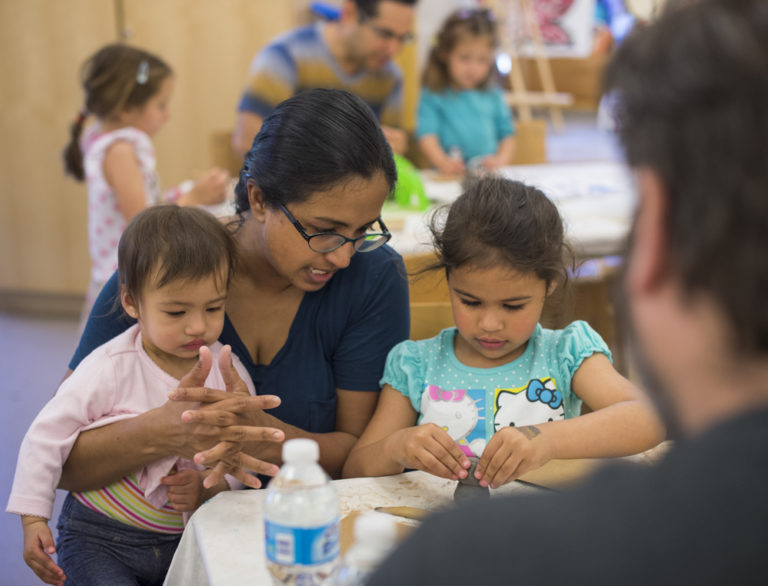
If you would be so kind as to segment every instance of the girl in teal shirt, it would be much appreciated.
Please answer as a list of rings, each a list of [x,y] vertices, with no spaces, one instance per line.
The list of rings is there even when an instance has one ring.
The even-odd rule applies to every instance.
[[[635,386],[612,367],[610,351],[598,334],[584,321],[573,322],[562,330],[548,330],[538,324],[546,301],[556,289],[567,282],[566,258],[570,255],[557,207],[540,191],[516,181],[490,176],[480,179],[452,204],[443,225],[437,216],[432,227],[438,260],[436,268],[445,269],[456,327],[446,329],[433,339],[401,342],[390,351],[381,381],[383,390],[373,418],[351,452],[344,467],[344,476],[369,476],[395,474],[407,469],[419,469],[454,480],[466,477],[471,458],[478,459],[475,475],[481,486],[498,487],[553,459],[624,456],[651,448],[663,439],[664,430],[652,405]],[[582,400],[593,412],[580,416]]]
[[[450,15],[437,35],[437,41],[430,54],[423,76],[416,132],[420,147],[431,164],[444,174],[459,174],[475,166],[490,170],[509,164],[515,147],[514,125],[502,91],[492,85],[495,52],[498,42],[496,23],[492,13],[485,9],[461,9]]]

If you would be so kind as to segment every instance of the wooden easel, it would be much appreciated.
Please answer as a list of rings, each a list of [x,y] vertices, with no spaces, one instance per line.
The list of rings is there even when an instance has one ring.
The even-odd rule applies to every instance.
[[[553,127],[560,132],[563,128],[562,108],[572,104],[573,98],[570,93],[557,93],[538,21],[531,0],[491,0],[487,3],[498,19],[500,24],[499,30],[503,49],[509,56],[511,61],[510,80],[511,90],[507,95],[508,104],[516,109],[522,122],[528,122],[532,120],[531,108],[536,106],[548,108]],[[538,72],[544,92],[530,92],[526,90],[519,57],[518,40],[515,34],[515,22],[522,22],[523,40],[530,40],[533,47]]]

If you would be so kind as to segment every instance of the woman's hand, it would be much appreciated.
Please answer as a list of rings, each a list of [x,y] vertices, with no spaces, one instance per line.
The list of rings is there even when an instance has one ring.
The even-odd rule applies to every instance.
[[[519,427],[505,427],[494,434],[484,450],[476,468],[475,476],[479,481],[480,486],[496,488],[517,479],[526,472],[540,467],[551,459],[545,436],[537,426],[530,425]]]
[[[193,455],[195,463],[214,468],[203,482],[206,489],[222,481],[228,472],[248,486],[256,488],[261,486],[260,480],[247,471],[273,476],[279,471],[277,466],[244,453],[243,447],[246,442],[282,442],[285,437],[284,432],[277,428],[258,425],[266,422],[264,410],[276,407],[281,403],[279,397],[268,395],[252,396],[232,364],[230,346],[224,346],[219,357],[219,366],[225,383],[226,391],[207,388],[202,385],[210,369],[211,359],[208,349],[201,348],[199,363],[180,382],[180,386],[169,394],[172,401],[191,401],[200,403],[200,408],[184,410],[180,418],[188,428],[194,440],[190,444],[204,447]]]
[[[63,571],[53,560],[50,556],[56,552],[54,541],[46,519],[41,517],[22,515],[21,519],[24,533],[23,558],[25,562],[43,582],[58,586],[63,585],[66,577]]]
[[[428,423],[402,429],[394,433],[392,437],[393,452],[399,455],[398,459],[404,468],[418,469],[440,477],[456,480],[466,477],[470,462],[468,458],[446,431],[434,423]]]

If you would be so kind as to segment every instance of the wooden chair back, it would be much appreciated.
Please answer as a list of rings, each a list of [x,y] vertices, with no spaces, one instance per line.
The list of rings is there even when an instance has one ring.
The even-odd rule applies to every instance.
[[[415,340],[433,337],[443,329],[453,325],[453,318],[448,289],[444,273],[441,269],[420,273],[424,268],[435,262],[436,258],[432,252],[418,254],[406,255],[404,259],[409,282],[411,322],[410,338]]]
[[[431,252],[407,255],[403,257],[407,274],[408,274],[410,298],[411,303],[418,302],[448,302],[450,298],[444,272],[440,270],[434,270],[422,272],[424,268],[436,262],[436,255]]]
[[[410,305],[411,323],[410,334],[410,339],[415,340],[430,338],[438,334],[441,330],[454,325],[452,311],[452,307],[450,302],[412,302]]]

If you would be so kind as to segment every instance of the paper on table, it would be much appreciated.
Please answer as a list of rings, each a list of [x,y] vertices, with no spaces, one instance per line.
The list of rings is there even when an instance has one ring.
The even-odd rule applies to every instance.
[[[522,482],[557,490],[584,479],[590,475],[603,461],[599,459],[573,459],[569,460],[551,460],[538,469],[529,472],[523,475],[520,479]]]

